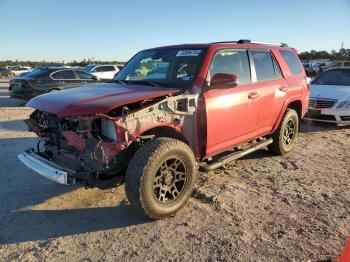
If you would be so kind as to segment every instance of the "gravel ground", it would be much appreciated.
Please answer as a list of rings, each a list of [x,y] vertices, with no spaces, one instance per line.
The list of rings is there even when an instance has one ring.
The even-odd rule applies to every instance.
[[[294,151],[283,157],[272,156],[264,149],[211,173],[200,173],[193,196],[185,207],[174,217],[155,222],[141,217],[130,208],[125,198],[123,183],[117,180],[106,182],[97,188],[87,190],[78,186],[62,186],[49,181],[37,175],[21,164],[16,155],[25,149],[35,145],[36,137],[27,131],[23,121],[32,111],[22,106],[22,102],[8,98],[6,90],[8,82],[0,79],[0,161],[2,182],[0,186],[0,261],[320,261],[336,261],[350,233],[350,127],[304,123]]]

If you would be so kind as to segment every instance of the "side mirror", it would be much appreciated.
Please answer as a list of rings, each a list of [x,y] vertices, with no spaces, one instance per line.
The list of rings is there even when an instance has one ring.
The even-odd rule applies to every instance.
[[[92,74],[92,79],[98,81],[96,80],[100,80],[99,79],[97,76],[93,75]]]
[[[237,75],[234,74],[218,73],[211,78],[210,85],[211,88],[223,88],[236,87],[238,84],[238,79]]]

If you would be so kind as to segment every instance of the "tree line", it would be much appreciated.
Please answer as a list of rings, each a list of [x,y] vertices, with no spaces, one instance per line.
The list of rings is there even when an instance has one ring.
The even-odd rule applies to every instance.
[[[84,60],[78,61],[74,60],[70,62],[46,61],[45,60],[39,61],[21,61],[17,60],[13,61],[13,60],[0,61],[0,68],[3,68],[5,66],[17,66],[17,65],[34,67],[43,66],[60,66],[64,65],[71,66],[85,66],[89,64],[125,64],[125,62],[117,61],[105,61],[86,59],[82,59]],[[350,61],[350,49],[341,48],[338,52],[334,50],[330,52],[324,51],[319,51],[313,50],[299,53],[300,60],[329,59],[339,61]]]
[[[322,51],[317,51],[313,50],[299,53],[299,56],[301,60],[308,60],[323,59],[327,59],[339,61],[346,61],[350,60],[350,49],[341,48],[338,52],[334,50],[330,51],[332,52]]]
[[[114,64],[118,65],[121,64],[125,64],[125,62],[117,61],[105,61],[97,60],[83,59],[82,61],[78,61],[74,60],[70,62],[66,62],[62,61],[63,62],[55,61],[48,61],[44,60],[40,61],[29,61],[31,60],[26,61],[14,60],[10,60],[0,61],[0,68],[2,68],[6,66],[19,66],[17,65],[24,66],[36,67],[41,66],[63,66],[61,65],[70,66],[78,66],[80,67],[85,66],[89,64]]]

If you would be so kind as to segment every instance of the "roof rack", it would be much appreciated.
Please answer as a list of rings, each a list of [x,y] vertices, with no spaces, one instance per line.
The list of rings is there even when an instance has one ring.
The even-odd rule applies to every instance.
[[[221,41],[217,42],[213,42],[209,44],[215,44],[228,43],[238,43],[238,41]]]
[[[260,44],[271,45],[275,45],[283,47],[287,47],[289,46],[285,43],[274,43],[264,42],[254,41],[247,39],[241,39],[237,41],[229,41],[215,42],[211,44],[229,43],[246,44]]]

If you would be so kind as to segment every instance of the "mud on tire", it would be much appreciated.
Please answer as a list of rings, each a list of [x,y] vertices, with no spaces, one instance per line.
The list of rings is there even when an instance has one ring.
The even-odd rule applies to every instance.
[[[127,197],[132,206],[141,213],[153,219],[158,219],[172,215],[184,205],[192,193],[197,169],[196,161],[192,151],[189,146],[179,140],[168,138],[157,138],[147,142],[137,150],[131,160],[126,172],[125,187]]]
[[[283,155],[291,151],[295,143],[296,138],[299,130],[299,119],[298,115],[296,111],[292,109],[287,109],[281,122],[277,130],[272,134],[273,142],[269,147],[269,150],[278,155]]]

